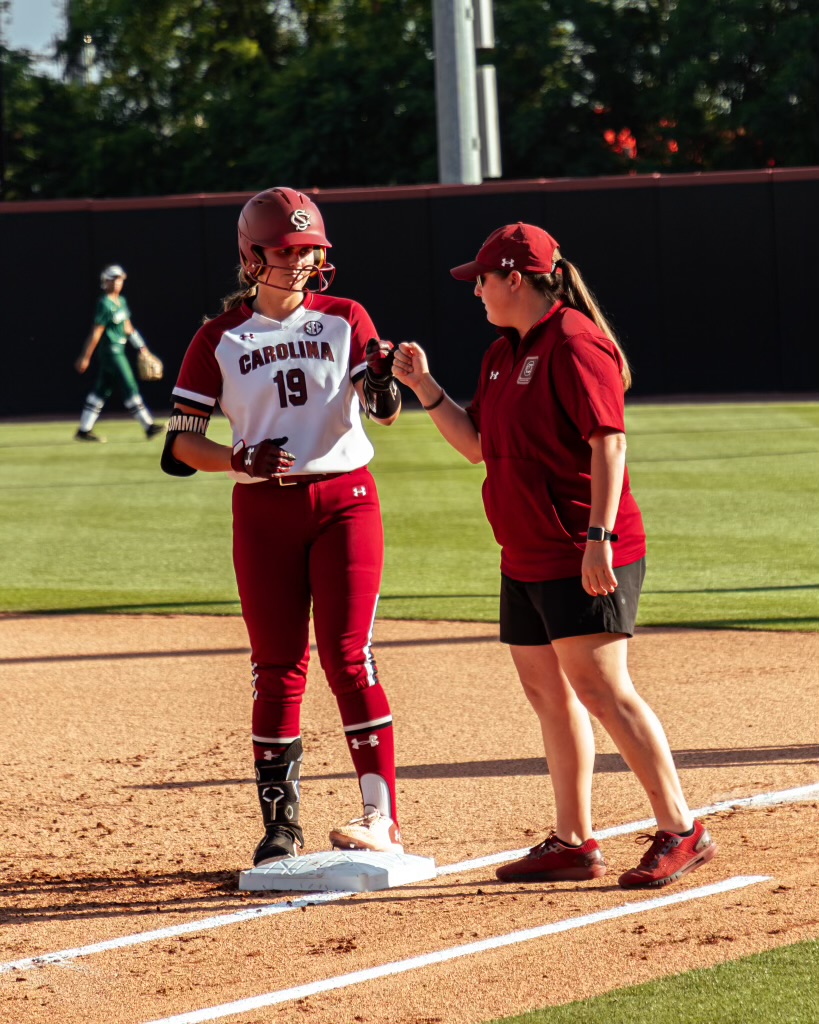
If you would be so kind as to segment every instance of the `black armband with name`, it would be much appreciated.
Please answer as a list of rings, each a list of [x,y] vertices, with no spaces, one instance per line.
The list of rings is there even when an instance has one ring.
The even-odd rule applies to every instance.
[[[166,435],[160,463],[162,469],[166,474],[179,477],[187,477],[195,474],[197,470],[176,458],[172,452],[175,439],[182,433],[191,433],[206,434],[210,416],[179,412],[175,411],[168,421]]]
[[[376,375],[367,368],[364,379],[363,388],[366,401],[365,411],[368,417],[372,416],[377,419],[388,419],[401,409],[401,398],[396,379],[391,373],[387,375]]]

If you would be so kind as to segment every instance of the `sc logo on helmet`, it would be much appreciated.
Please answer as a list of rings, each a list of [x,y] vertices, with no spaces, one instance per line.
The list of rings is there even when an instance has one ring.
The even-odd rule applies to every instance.
[[[309,211],[302,209],[297,209],[291,214],[290,219],[291,222],[297,231],[305,231],[311,224],[311,217]]]

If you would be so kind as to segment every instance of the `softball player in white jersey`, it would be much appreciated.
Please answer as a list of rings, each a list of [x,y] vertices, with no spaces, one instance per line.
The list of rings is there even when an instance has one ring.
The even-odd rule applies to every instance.
[[[391,371],[392,345],[379,339],[369,315],[358,302],[324,295],[336,269],[326,262],[327,241],[320,211],[308,197],[287,187],[262,191],[245,205],[239,218],[240,290],[224,301],[225,312],[201,326],[188,348],[173,395],[175,407],[161,461],[165,472],[185,476],[198,470],[229,473],[233,478],[234,564],[244,620],[250,637],[253,678],[252,735],[257,784],[265,832],[254,854],[255,865],[295,853],[305,843],[300,822],[299,772],[303,755],[300,716],[309,657],[309,622],[311,603],[319,658],[337,703],[362,795],[364,815],[330,832],[332,846],[383,851],[402,851],[396,807],[393,723],[388,701],[379,681],[370,644],[383,567],[383,532],[376,486],[367,466],[374,452],[360,420],[360,405],[378,422],[389,426],[400,413],[400,397]],[[204,436],[217,401],[232,427],[232,446],[220,445]]]

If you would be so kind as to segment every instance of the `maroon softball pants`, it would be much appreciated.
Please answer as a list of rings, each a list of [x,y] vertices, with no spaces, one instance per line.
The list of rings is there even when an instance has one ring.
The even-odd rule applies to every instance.
[[[319,661],[336,698],[376,685],[378,681],[370,644],[383,567],[383,530],[375,481],[365,467],[315,483],[281,486],[276,483],[236,484],[233,493],[233,556],[243,616],[249,634],[254,672],[255,702],[253,716],[254,742],[285,741],[300,734],[300,713],[309,659],[309,625],[311,602]]]

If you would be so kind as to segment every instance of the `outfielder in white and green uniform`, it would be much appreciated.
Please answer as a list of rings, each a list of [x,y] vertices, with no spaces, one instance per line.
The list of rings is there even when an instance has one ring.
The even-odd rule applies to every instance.
[[[129,307],[122,291],[126,274],[120,265],[110,265],[101,272],[101,286],[104,293],[97,303],[93,328],[75,365],[78,372],[83,373],[87,370],[94,352],[98,352],[98,374],[93,388],[86,398],[75,439],[83,441],[99,442],[103,440],[92,429],[116,384],[120,389],[125,407],[142,426],[148,439],[161,432],[161,428],[154,421],[142,398],[126,352],[126,343],[130,342],[138,351],[146,345],[131,323]]]

